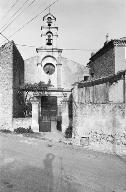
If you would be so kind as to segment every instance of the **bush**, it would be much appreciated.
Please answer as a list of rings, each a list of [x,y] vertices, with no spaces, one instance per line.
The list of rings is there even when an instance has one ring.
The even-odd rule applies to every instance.
[[[30,128],[32,127],[27,128],[19,127],[15,129],[14,128],[14,132],[18,134],[29,133],[34,133],[32,129]]]
[[[58,121],[57,122],[57,129],[58,131],[62,131],[62,121],[60,120]]]
[[[11,133],[11,131],[7,129],[1,129],[0,132],[3,133]]]
[[[72,136],[72,132],[73,128],[74,127],[70,126],[66,129],[65,134],[66,139],[67,138],[71,138]]]

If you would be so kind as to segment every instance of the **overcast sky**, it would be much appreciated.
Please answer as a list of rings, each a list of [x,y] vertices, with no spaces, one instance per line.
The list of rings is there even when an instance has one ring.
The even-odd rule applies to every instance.
[[[105,35],[109,32],[109,38],[114,39],[124,37],[126,36],[126,0],[60,0],[52,6],[51,11],[53,15],[57,18],[57,25],[59,28],[58,48],[75,49],[83,49],[80,51],[63,51],[63,56],[80,63],[86,65],[92,51],[100,49],[103,45],[105,41]],[[19,14],[23,9],[23,13],[2,33],[10,40],[14,40],[15,43],[20,44],[33,45],[37,47],[41,46],[41,32],[40,28],[42,24],[42,17],[48,13],[48,9],[35,20],[26,26],[20,31],[10,38],[8,37],[12,34],[25,23],[30,19],[43,10],[51,3],[56,0],[37,0],[28,8],[26,8],[31,1],[33,0],[29,0],[21,10],[17,13]],[[3,26],[12,20],[11,18],[15,12],[19,9],[26,0],[0,0],[0,31]],[[31,57],[36,55],[35,48],[25,47],[18,46],[18,50],[19,49],[24,59]],[[0,39],[1,46],[4,40],[2,36],[1,35]],[[17,2],[15,6],[12,5]],[[11,6],[13,6],[11,10],[10,9]]]

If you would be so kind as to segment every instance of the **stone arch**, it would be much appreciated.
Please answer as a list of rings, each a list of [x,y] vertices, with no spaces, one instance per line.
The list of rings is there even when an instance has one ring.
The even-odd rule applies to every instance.
[[[47,56],[43,57],[41,63],[44,63],[42,62],[48,58],[52,58],[52,60],[54,60],[57,64],[57,60],[54,56],[50,55],[45,55]]]
[[[50,31],[49,30],[46,34],[46,35],[51,34],[53,37],[53,33]]]

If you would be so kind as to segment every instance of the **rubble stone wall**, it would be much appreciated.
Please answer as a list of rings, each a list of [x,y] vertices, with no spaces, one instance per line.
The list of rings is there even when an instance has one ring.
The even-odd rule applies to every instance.
[[[73,110],[74,114],[73,119],[73,137],[75,138],[79,138],[78,143],[82,137],[87,137],[89,140],[89,145],[93,146],[94,149],[96,149],[98,144],[99,146],[104,145],[104,149],[105,151],[105,147],[108,151],[113,151],[113,146],[120,147],[120,150],[122,150],[122,147],[126,149],[126,128],[125,109],[125,105],[120,103],[121,104],[81,104],[77,103],[79,104],[74,105]]]
[[[32,119],[33,118],[13,118],[13,130],[20,127],[27,128],[29,128],[30,125],[31,127]]]
[[[24,95],[23,91],[21,95],[21,92],[19,96],[19,87],[24,84],[24,61],[21,55],[15,45],[13,45],[13,117],[22,117],[24,116],[23,111],[23,103],[24,99]]]
[[[111,75],[115,73],[115,60],[114,47],[105,51],[104,52],[104,53],[92,61],[91,65],[91,69],[94,73],[94,78],[99,78]]]
[[[13,65],[13,45],[11,41],[0,48],[0,84],[0,129],[10,129],[11,131],[12,125],[13,103],[13,92],[12,88],[13,84],[13,69],[12,71]]]
[[[22,107],[19,103],[18,101],[18,97],[17,92],[18,94],[19,86],[23,83],[24,77],[24,63],[23,59],[20,54],[13,41],[8,43],[7,43],[0,48],[0,72],[1,70],[0,77],[0,129],[8,129],[12,130],[12,124],[13,116],[17,116],[18,113],[22,112]]]

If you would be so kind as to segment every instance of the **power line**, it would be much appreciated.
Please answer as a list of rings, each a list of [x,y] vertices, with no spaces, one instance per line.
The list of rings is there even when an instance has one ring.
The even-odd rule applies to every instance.
[[[22,45],[20,44],[16,44],[17,46],[28,47],[30,48],[31,47],[35,48],[36,46],[31,45],[27,45],[23,44]]]
[[[25,4],[27,4],[27,3],[29,0],[26,0],[20,8],[11,17],[9,20],[13,19],[14,16],[16,16],[17,13],[25,6]],[[9,23],[4,25],[0,30],[2,32],[6,29],[6,25],[7,25],[7,28],[9,26]],[[5,27],[5,29],[3,29]],[[3,30],[2,29],[3,29]],[[2,30],[2,31],[1,30]]]
[[[81,48],[83,49],[76,48],[78,49],[67,48],[62,50],[69,51],[97,51],[94,49],[85,49]]]
[[[16,19],[24,12],[24,10],[21,12],[9,23],[8,24],[1,32],[4,32],[15,20]],[[30,7],[36,0],[32,0],[32,1],[26,8],[26,9]]]
[[[6,16],[9,16],[7,15],[11,12],[9,11],[13,11],[11,10],[15,7],[19,0],[16,0],[16,2],[14,2],[11,6],[2,17],[0,20],[0,23],[4,18],[5,20]]]
[[[70,48],[61,48],[62,50],[67,51],[88,51],[86,52],[90,51],[88,52],[95,51],[96,51],[96,49],[92,49],[80,48],[74,48],[76,49]],[[31,48],[35,48],[38,46],[32,45],[21,44],[17,44],[15,45],[25,47]],[[44,48],[43,50],[45,50]],[[52,50],[53,52],[53,49]]]
[[[56,0],[53,2],[42,11],[31,19],[23,25],[16,31],[11,35],[8,37],[10,38],[20,31],[27,25],[32,22],[36,19],[38,18],[36,17],[38,17],[44,12],[56,3],[58,0]],[[3,43],[6,41],[2,42]],[[27,0],[27,1],[28,1],[29,0]]]
[[[1,36],[3,36],[9,43],[9,39],[1,33],[0,32]]]

